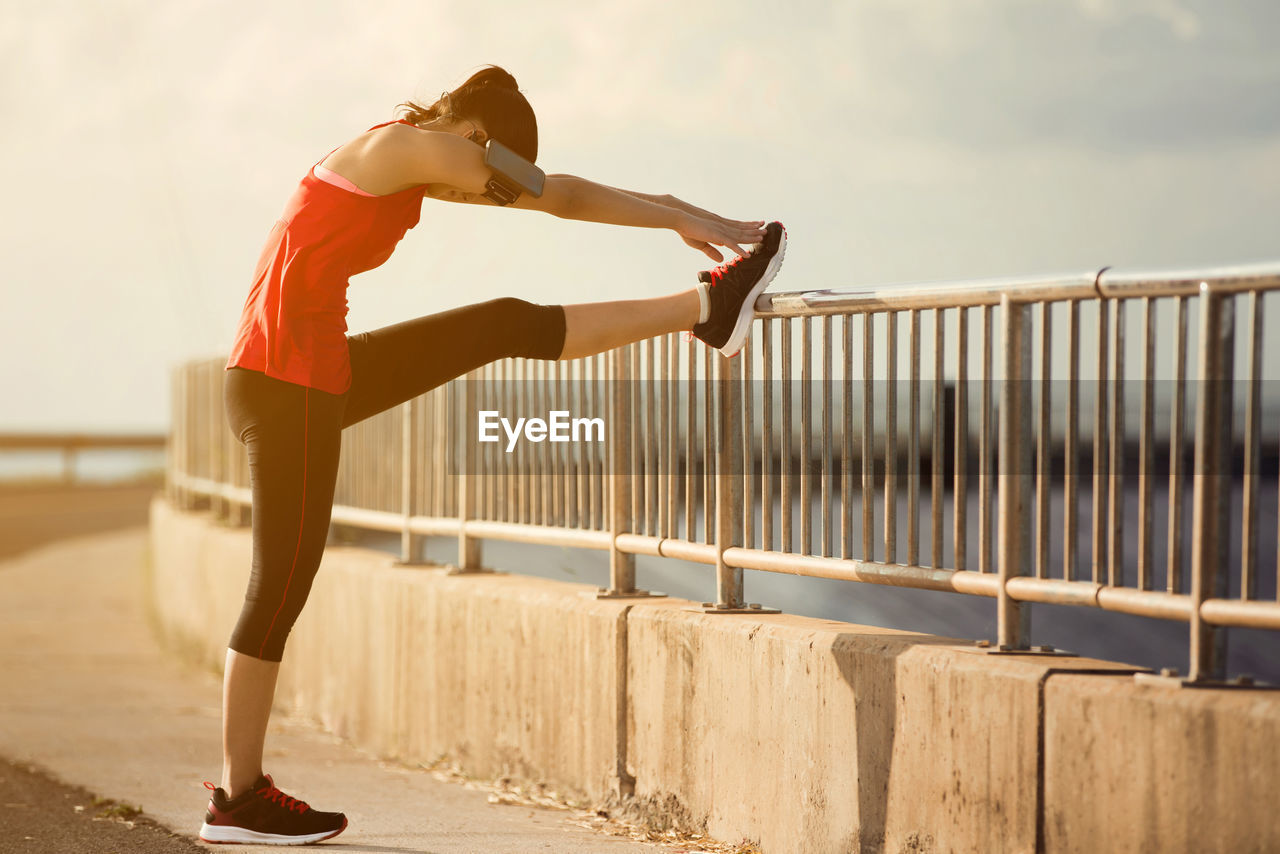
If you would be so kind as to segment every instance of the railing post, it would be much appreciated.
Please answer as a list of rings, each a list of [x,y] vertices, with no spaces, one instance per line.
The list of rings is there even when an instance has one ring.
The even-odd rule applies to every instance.
[[[717,369],[717,377],[714,389],[717,399],[716,495],[715,522],[716,540],[717,610],[742,609],[745,605],[742,568],[728,566],[724,558],[724,550],[741,544],[740,510],[743,500],[743,485],[741,477],[735,472],[735,461],[742,458],[736,446],[739,432],[735,427],[740,391],[736,375],[737,364],[731,359],[721,356],[713,358]]]
[[[1225,678],[1226,640],[1225,629],[1212,627],[1201,617],[1201,606],[1208,599],[1227,597],[1229,546],[1230,471],[1232,431],[1232,394],[1234,339],[1234,314],[1230,297],[1216,293],[1203,281],[1200,288],[1199,378],[1197,400],[1193,500],[1193,521],[1189,682],[1219,681]]]
[[[463,404],[460,415],[461,422],[462,468],[458,480],[458,499],[459,525],[457,566],[453,571],[454,575],[489,571],[481,566],[481,540],[467,535],[466,527],[468,519],[472,518],[476,491],[476,455],[475,438],[470,431],[475,423],[476,411],[476,392],[473,375],[468,374],[455,384],[461,386],[463,393]]]
[[[200,420],[198,416],[198,399],[200,392],[199,377],[197,371],[199,363],[192,361],[185,366],[186,438],[185,446],[186,456],[186,473],[189,477],[199,475],[199,458],[201,451]],[[188,511],[195,511],[201,502],[198,495],[192,488],[186,488],[184,492],[183,508]]]
[[[741,406],[741,392],[740,363],[751,357],[745,351],[737,357],[712,356],[717,371],[715,381],[710,385],[709,392],[715,395],[715,484],[716,494],[714,520],[716,555],[717,600],[710,608],[705,603],[702,610],[714,613],[778,613],[777,609],[766,609],[758,604],[748,604],[745,599],[742,568],[728,565],[724,556],[726,549],[742,545],[742,507],[744,499],[743,475],[735,470],[742,460],[742,429],[739,421]],[[707,424],[708,432],[713,425]]]
[[[168,377],[169,383],[170,403],[169,408],[170,424],[165,446],[165,462],[164,485],[165,494],[169,503],[176,506],[176,459],[175,452],[177,428],[178,430],[176,400],[177,392],[176,371],[171,368]]]
[[[63,448],[62,455],[62,481],[63,485],[70,485],[74,483],[76,478],[76,460],[77,450],[73,445],[69,445]]]
[[[630,530],[629,517],[632,483],[629,468],[632,428],[631,396],[629,391],[630,375],[629,346],[611,350],[607,355],[610,367],[609,399],[608,403],[609,421],[608,477],[609,487],[609,528],[614,544],[610,551],[610,587],[599,591],[600,595],[614,597],[636,594],[634,555],[620,551],[616,544],[616,537]]]
[[[240,473],[243,448],[229,426],[222,403],[225,397],[226,371],[219,360],[216,371],[218,391],[216,397],[218,401],[217,417],[224,439],[225,483],[229,489],[239,487],[238,477]],[[247,505],[238,500],[229,498],[229,524],[234,527],[243,527],[251,523],[251,505]]]
[[[188,367],[185,363],[178,368],[176,382],[175,417],[178,428],[175,445],[175,466],[180,475],[175,495],[177,508],[187,510],[187,483],[186,479],[189,475],[189,455],[188,451],[190,436]]]
[[[636,598],[663,597],[664,593],[637,589],[635,585],[635,555],[617,548],[617,537],[630,532],[633,524],[632,503],[633,480],[640,473],[631,471],[635,413],[632,407],[631,383],[638,381],[631,374],[631,351],[635,344],[609,351],[609,393],[607,402],[609,441],[606,464],[608,485],[606,514],[613,545],[610,551],[610,587],[597,590],[597,598]]]
[[[207,409],[202,420],[205,433],[204,454],[204,476],[218,488],[209,495],[210,511],[216,521],[225,524],[228,518],[228,503],[221,491],[225,481],[221,443],[222,432],[219,428],[222,420],[217,417],[221,410],[221,400],[217,398],[213,370],[216,366],[210,359],[200,362],[202,389]]]
[[[419,539],[410,531],[410,521],[415,514],[416,477],[417,467],[414,463],[413,452],[413,442],[420,398],[413,398],[402,405],[401,432],[402,453],[401,458],[401,504],[403,516],[403,524],[401,534],[401,553],[399,563],[403,565],[413,565],[419,563]],[[465,435],[463,439],[464,445],[469,442]]]
[[[1014,303],[1006,293],[1001,300],[1004,329],[1004,379],[1000,402],[999,475],[998,483],[999,527],[999,547],[998,649],[1002,651],[1026,650],[1029,635],[1030,606],[1012,600],[1006,588],[1010,578],[1026,575],[1031,564],[1031,469],[1032,425],[1029,389],[1031,375],[1031,308],[1029,304]]]

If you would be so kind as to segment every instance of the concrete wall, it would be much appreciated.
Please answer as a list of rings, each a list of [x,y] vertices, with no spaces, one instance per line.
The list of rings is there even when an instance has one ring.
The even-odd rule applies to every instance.
[[[1045,708],[1045,850],[1050,852],[1145,851],[1189,851],[1228,854],[1280,852],[1280,692],[1186,689],[1139,685],[1130,680],[1099,682],[1086,677],[1065,675],[1047,684]]]
[[[727,840],[756,839],[765,852],[995,852],[1145,850],[1280,851],[1275,756],[1280,755],[1280,697],[1270,694],[1139,687],[1121,665],[1075,658],[988,655],[961,641],[785,615],[706,615],[682,600],[595,600],[592,588],[509,575],[449,576],[443,570],[395,567],[389,555],[331,546],[287,650],[278,698],[332,730],[384,756],[419,762],[448,756],[479,777],[509,775],[538,780],[592,801],[635,790],[624,807],[656,823],[679,823]],[[159,622],[175,647],[194,660],[219,664],[241,603],[249,562],[249,530],[220,527],[204,514],[181,513],[160,500],[153,506],[153,595]]]

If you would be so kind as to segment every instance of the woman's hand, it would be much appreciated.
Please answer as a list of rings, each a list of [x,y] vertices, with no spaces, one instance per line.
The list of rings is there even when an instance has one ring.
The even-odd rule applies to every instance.
[[[765,233],[762,221],[738,221],[728,219],[700,210],[701,215],[690,212],[685,212],[677,231],[686,244],[702,252],[717,263],[723,261],[723,254],[714,246],[719,245],[727,247],[740,256],[744,256],[748,253],[740,244],[752,244],[762,241]]]
[[[719,237],[699,236],[680,230],[682,238],[686,244],[702,252],[718,263],[723,261],[723,254],[711,244],[726,245],[740,255],[746,254],[738,244],[745,243],[754,243],[763,239],[765,221],[739,221],[725,218],[689,203],[671,194],[649,195],[623,190],[629,194],[688,214],[693,218],[711,222],[713,230],[716,226],[722,229]],[[731,232],[737,235],[728,242],[722,238]],[[751,232],[748,237],[744,232]]]

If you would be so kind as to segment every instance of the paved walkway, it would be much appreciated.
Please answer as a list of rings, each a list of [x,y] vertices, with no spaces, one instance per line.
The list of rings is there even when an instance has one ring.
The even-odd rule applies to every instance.
[[[141,581],[148,544],[144,527],[53,542],[0,562],[0,756],[37,765],[61,779],[122,802],[140,805],[145,813],[175,832],[195,836],[208,796],[200,782],[217,778],[220,766],[220,683],[213,674],[187,670],[158,647],[146,623]],[[345,811],[351,823],[346,832],[322,846],[327,850],[373,852],[556,852],[674,852],[679,848],[639,843],[578,827],[563,812],[489,803],[487,793],[440,781],[429,774],[390,766],[296,720],[274,721],[267,743],[267,767],[281,787],[323,809]],[[279,851],[262,846],[236,846],[237,852]]]

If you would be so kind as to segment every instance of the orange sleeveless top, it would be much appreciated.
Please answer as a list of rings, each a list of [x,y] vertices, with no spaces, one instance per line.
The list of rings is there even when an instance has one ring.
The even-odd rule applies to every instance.
[[[349,277],[378,267],[388,259],[406,232],[417,224],[427,184],[382,196],[369,195],[319,178],[314,167],[300,183],[270,233],[259,258],[226,368],[239,367],[260,371],[269,376],[338,395],[349,389],[351,378],[346,336],[347,292]],[[396,122],[378,124],[372,130]]]

